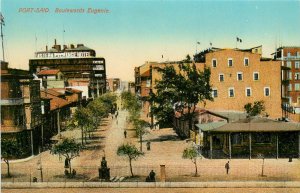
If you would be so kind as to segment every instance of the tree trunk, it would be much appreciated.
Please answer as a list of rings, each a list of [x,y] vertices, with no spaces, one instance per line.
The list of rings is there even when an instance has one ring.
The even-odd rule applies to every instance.
[[[140,150],[142,153],[142,135],[140,133]]]
[[[71,168],[71,159],[69,159],[69,171],[70,175],[72,174],[71,171],[72,173]]]
[[[129,158],[130,170],[132,177],[135,175],[133,175],[132,166],[132,162],[131,164],[132,160],[133,159]]]
[[[195,176],[198,176],[197,163],[196,159],[194,162],[195,166]]]
[[[9,160],[6,161],[4,160],[6,162],[7,166],[7,177],[11,177],[10,173],[10,169]]]
[[[85,144],[87,144],[87,133],[86,132],[84,133],[85,139]]]
[[[82,138],[81,142],[82,140],[82,146],[83,144],[83,137],[84,139],[83,134],[83,127],[81,127],[81,140]]]

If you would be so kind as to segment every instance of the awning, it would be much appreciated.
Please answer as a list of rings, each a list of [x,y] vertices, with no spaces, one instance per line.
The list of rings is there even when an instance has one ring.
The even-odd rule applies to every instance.
[[[221,121],[217,122],[213,122],[201,124],[196,124],[196,127],[200,129],[200,130],[206,132],[204,131],[209,131],[215,129],[224,125],[227,124],[227,121]]]

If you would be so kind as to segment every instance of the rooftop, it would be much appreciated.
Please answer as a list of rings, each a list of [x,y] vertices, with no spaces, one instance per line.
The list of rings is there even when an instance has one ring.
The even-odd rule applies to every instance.
[[[40,75],[55,75],[59,73],[61,71],[57,69],[50,69],[48,70],[42,70],[37,74]]]

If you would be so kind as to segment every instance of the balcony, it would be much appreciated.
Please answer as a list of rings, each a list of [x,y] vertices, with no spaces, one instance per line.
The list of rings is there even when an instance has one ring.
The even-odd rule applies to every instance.
[[[300,58],[300,56],[286,56],[279,59],[288,60],[299,60]]]
[[[9,98],[7,99],[1,99],[0,102],[1,106],[17,105],[21,105],[24,104],[24,99],[22,98]]]

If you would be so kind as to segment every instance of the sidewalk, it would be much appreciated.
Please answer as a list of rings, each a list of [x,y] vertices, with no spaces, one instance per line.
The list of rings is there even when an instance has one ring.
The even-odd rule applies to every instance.
[[[11,189],[18,188],[22,189],[22,188],[26,189],[33,188],[300,188],[300,181],[294,182],[283,182],[285,181],[277,182],[266,182],[250,181],[246,182],[236,181],[232,182],[222,181],[217,182],[149,182],[120,182],[116,183],[112,182],[55,182],[33,183],[26,182],[14,183],[2,183],[1,185],[3,189]]]

